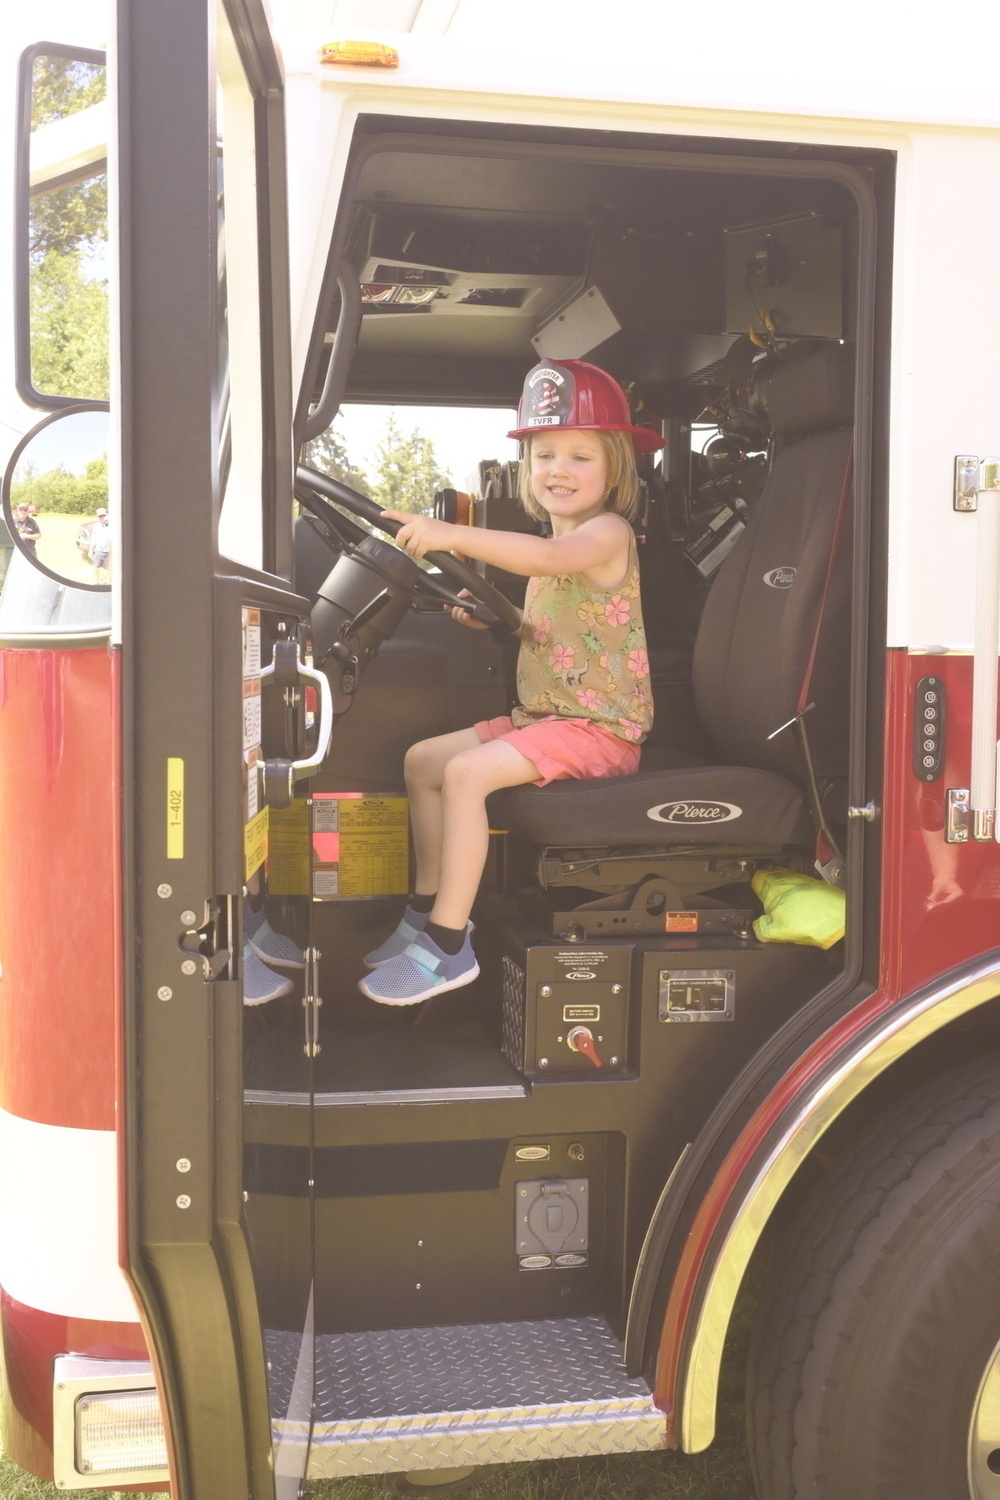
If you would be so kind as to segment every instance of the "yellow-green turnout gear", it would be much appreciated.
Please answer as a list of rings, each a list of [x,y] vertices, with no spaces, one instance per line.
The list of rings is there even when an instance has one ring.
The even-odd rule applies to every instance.
[[[846,893],[821,880],[783,868],[758,871],[752,878],[752,887],[764,906],[764,914],[753,923],[754,931],[760,942],[802,944],[828,949],[845,935]]]

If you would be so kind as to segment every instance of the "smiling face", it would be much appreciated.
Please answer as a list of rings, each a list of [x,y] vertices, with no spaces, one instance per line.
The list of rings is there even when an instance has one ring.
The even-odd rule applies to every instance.
[[[551,516],[554,532],[573,529],[603,512],[608,491],[608,467],[606,451],[599,434],[591,431],[555,430],[532,436],[530,459],[531,490],[536,501]]]

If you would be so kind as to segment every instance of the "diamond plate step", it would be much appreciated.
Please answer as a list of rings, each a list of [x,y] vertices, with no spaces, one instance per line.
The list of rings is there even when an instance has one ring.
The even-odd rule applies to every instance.
[[[665,1417],[653,1404],[647,1384],[626,1374],[620,1345],[602,1318],[590,1317],[320,1336],[316,1348],[316,1417],[308,1475],[309,1479],[664,1448]]]

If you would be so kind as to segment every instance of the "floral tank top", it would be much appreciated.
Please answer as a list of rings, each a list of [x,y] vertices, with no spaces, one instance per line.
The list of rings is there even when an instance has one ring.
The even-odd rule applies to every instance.
[[[599,588],[578,574],[528,578],[516,678],[519,704],[511,713],[515,728],[555,716],[590,720],[620,738],[633,743],[642,742],[651,728],[653,712],[645,634],[641,609],[638,559],[634,535],[630,540],[628,569],[623,582],[611,588]]]

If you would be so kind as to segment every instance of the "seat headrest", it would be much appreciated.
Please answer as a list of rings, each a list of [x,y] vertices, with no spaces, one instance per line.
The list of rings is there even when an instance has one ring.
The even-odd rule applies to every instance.
[[[793,438],[851,424],[853,420],[855,351],[852,345],[831,344],[802,359],[777,368],[770,377],[767,396],[768,412],[773,433],[779,438]]]

